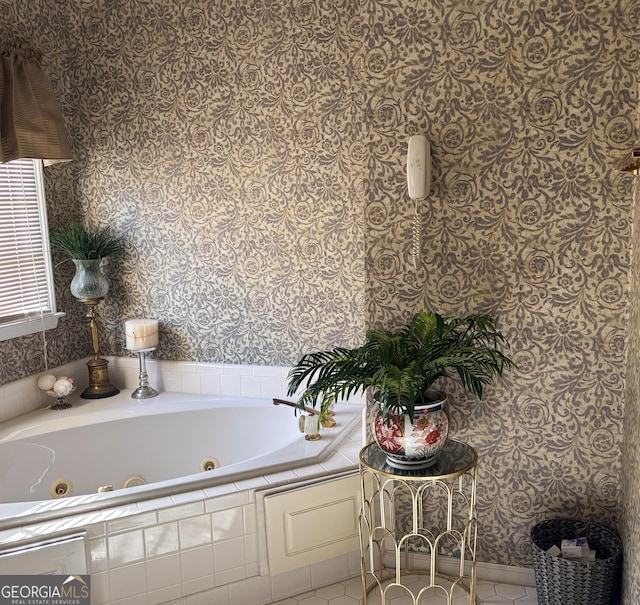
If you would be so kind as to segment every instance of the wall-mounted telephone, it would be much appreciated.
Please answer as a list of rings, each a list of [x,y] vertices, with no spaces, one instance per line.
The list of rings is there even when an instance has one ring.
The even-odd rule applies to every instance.
[[[422,222],[421,215],[421,201],[427,197],[431,183],[431,172],[430,143],[425,135],[414,135],[409,138],[407,154],[407,184],[409,197],[415,201],[415,206],[413,232],[413,260],[414,268],[418,268],[421,256],[421,242],[422,238],[421,227]]]
[[[407,159],[407,182],[409,197],[414,200],[423,200],[429,192],[431,176],[430,145],[428,139],[423,135],[415,135],[410,137],[408,144]]]

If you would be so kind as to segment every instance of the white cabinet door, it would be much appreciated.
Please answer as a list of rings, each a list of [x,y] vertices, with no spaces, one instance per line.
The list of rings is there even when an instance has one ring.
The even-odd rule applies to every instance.
[[[271,496],[265,497],[265,513],[269,570],[271,575],[275,575],[351,552],[359,549],[358,520],[360,501],[360,478],[358,474],[344,478],[336,479]]]

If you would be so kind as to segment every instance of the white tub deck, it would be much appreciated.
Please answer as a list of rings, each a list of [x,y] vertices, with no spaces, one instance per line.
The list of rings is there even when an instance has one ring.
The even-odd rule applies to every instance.
[[[283,446],[212,471],[202,472],[105,493],[92,493],[56,499],[46,499],[0,504],[0,545],[23,539],[37,530],[35,526],[66,530],[102,519],[112,519],[182,502],[208,498],[250,487],[311,478],[357,468],[357,454],[362,444],[362,405],[342,404],[336,408],[337,427],[323,430],[320,441],[306,441],[298,431],[294,409],[283,406],[273,406],[285,437]],[[272,406],[272,402],[262,399],[221,397],[172,393],[162,393],[157,397],[139,402],[130,398],[131,390],[124,390],[119,396],[98,400],[83,400],[76,396],[71,400],[73,407],[66,410],[38,410],[0,425],[0,445],[18,439],[36,440],[53,431],[73,431],[100,423],[115,422],[127,417],[142,426],[155,424],[154,416],[190,410],[196,412],[218,406],[226,409],[233,405],[241,418],[241,408],[251,409],[258,404]],[[82,449],[76,449],[76,455],[82,465]],[[172,443],[165,443],[164,447],[171,450]],[[138,447],[145,447],[142,436]],[[171,422],[178,418],[171,415]],[[117,441],[112,447],[119,448]]]

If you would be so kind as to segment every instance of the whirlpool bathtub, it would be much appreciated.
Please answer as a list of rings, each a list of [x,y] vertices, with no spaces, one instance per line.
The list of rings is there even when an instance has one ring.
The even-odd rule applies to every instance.
[[[362,407],[349,405],[338,406],[336,417],[337,427],[323,430],[320,441],[306,441],[298,428],[298,421],[291,407],[273,405],[272,400],[249,398],[231,398],[164,393],[154,398],[140,401],[131,399],[128,391],[115,397],[98,400],[75,399],[70,409],[57,411],[43,409],[0,424],[0,529],[17,502],[27,505],[19,508],[25,512],[52,509],[52,500],[60,503],[53,508],[65,508],[65,514],[80,510],[84,511],[169,495],[287,470],[320,462],[360,420]]]

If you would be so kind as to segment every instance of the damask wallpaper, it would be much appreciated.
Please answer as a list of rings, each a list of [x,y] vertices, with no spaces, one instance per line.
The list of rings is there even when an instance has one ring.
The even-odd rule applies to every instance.
[[[492,312],[507,337],[518,368],[476,402],[451,381],[454,433],[477,448],[480,454],[479,559],[516,566],[530,564],[529,529],[550,515],[576,515],[619,526],[633,178],[614,167],[637,142],[636,117],[640,7],[636,1],[492,0],[249,0],[173,2],[169,0],[68,0],[64,2],[1,0],[0,36],[11,43],[41,50],[69,128],[76,161],[46,169],[50,224],[55,227],[75,218],[113,226],[127,241],[128,256],[107,266],[112,288],[103,304],[101,341],[105,354],[119,354],[125,318],[153,316],[161,320],[160,358],[289,365],[305,351],[359,343],[369,326],[397,327],[416,311],[428,307],[443,313]],[[407,137],[424,132],[432,143],[433,181],[430,195],[421,206],[421,259],[416,270],[412,261],[414,206],[407,198],[403,167]],[[90,352],[82,311],[67,292],[72,268],[65,262],[56,267],[59,304],[69,315],[50,337],[49,358],[57,364]],[[0,382],[42,370],[40,336],[0,344]]]
[[[636,369],[640,366],[640,305],[631,304],[627,358],[626,402],[625,409],[621,483],[622,487],[621,510],[621,532],[625,542],[624,558],[623,562],[625,582],[624,587],[624,603],[632,604],[640,600],[640,553],[634,545],[640,533],[640,476],[637,470],[640,465],[640,447],[638,447],[638,426],[640,426],[640,377]],[[637,210],[640,199],[640,177],[636,177],[634,185],[634,207],[632,259],[631,266],[632,275],[630,293],[633,302],[640,300],[640,242],[638,242],[640,230],[640,214]],[[637,118],[640,126],[640,111]]]
[[[371,23],[381,23],[367,57],[366,71],[377,76],[366,111],[375,143],[372,150],[375,183],[367,205],[367,248],[368,320],[377,324],[406,319],[415,308],[428,307],[450,313],[493,312],[507,335],[518,368],[478,403],[455,388],[453,411],[456,435],[473,444],[480,454],[480,559],[512,563],[529,560],[529,529],[540,519],[555,515],[585,517],[616,526],[619,512],[626,336],[633,177],[614,170],[617,160],[634,146],[638,61],[638,3],[551,3],[536,11],[537,3],[453,3],[408,5],[391,16],[389,3],[375,3]],[[403,200],[402,158],[388,152],[401,147],[407,134],[428,132],[433,146],[435,179],[423,216],[423,263],[416,273],[409,262],[413,205]]]

